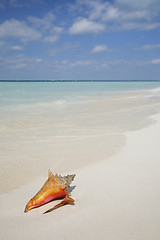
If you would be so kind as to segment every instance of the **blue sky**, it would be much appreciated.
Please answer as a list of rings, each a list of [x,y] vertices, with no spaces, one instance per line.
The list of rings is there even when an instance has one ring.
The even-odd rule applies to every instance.
[[[52,0],[0,0],[0,80],[47,79],[59,79],[106,80],[160,80],[160,0],[112,0],[108,1],[98,0]]]

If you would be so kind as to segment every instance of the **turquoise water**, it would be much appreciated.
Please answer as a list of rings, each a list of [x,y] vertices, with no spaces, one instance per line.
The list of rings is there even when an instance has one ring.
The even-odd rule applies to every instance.
[[[28,106],[28,104],[44,103],[49,102],[53,102],[58,105],[66,103],[70,103],[85,99],[90,97],[105,96],[120,94],[129,91],[149,89],[157,90],[157,93],[160,89],[160,82],[0,82],[0,108],[4,108],[6,106],[17,106],[23,104],[23,107]],[[156,91],[153,93],[156,94]]]

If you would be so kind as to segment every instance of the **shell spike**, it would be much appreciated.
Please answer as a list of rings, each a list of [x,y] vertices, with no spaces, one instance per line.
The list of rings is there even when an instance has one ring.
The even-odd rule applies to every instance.
[[[48,178],[50,179],[54,179],[54,175],[53,174],[50,170],[49,168],[48,173]]]

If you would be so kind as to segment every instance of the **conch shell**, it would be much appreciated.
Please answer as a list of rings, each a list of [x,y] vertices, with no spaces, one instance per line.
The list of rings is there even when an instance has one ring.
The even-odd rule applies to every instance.
[[[27,212],[32,209],[40,206],[51,201],[51,200],[59,198],[63,198],[63,200],[61,202],[45,212],[43,213],[47,213],[52,211],[66,204],[70,203],[74,203],[74,200],[70,197],[69,196],[70,194],[67,189],[69,188],[72,181],[74,180],[75,174],[71,175],[68,175],[63,177],[56,174],[55,177],[49,169],[48,171],[48,179],[44,184],[40,190],[27,204],[25,208],[24,212]]]

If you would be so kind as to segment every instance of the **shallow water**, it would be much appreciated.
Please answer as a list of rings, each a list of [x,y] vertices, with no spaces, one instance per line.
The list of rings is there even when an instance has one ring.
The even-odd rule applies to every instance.
[[[0,119],[0,185],[0,191],[4,192],[23,185],[41,176],[45,176],[49,168],[54,172],[62,173],[67,172],[72,172],[79,168],[108,158],[119,150],[125,143],[125,137],[124,132],[132,130],[137,130],[151,124],[153,121],[150,116],[160,111],[160,83],[115,83],[78,83],[74,82],[72,83],[0,83]]]

